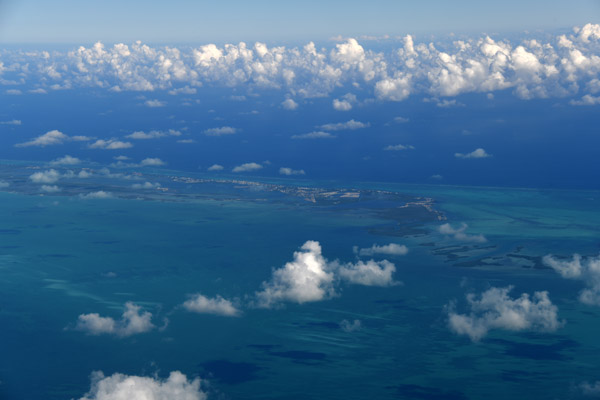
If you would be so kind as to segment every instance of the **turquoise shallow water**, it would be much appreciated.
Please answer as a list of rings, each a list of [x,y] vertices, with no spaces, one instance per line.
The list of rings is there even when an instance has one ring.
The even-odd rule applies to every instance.
[[[520,265],[457,267],[454,259],[434,250],[458,244],[436,231],[441,222],[427,225],[429,234],[405,238],[374,235],[365,228],[378,221],[340,209],[335,212],[271,202],[197,200],[180,203],[113,199],[89,201],[68,197],[45,197],[0,193],[0,398],[72,399],[81,397],[89,388],[91,371],[164,376],[174,370],[202,378],[212,399],[322,398],[491,399],[522,398],[540,399],[581,397],[580,383],[600,380],[597,370],[600,308],[576,302],[582,282],[565,280],[549,269],[524,268]],[[381,188],[433,197],[452,225],[469,224],[468,233],[486,235],[488,249],[465,249],[455,254],[465,261],[504,255],[521,246],[520,253],[534,258],[550,253],[567,256],[575,252],[592,256],[599,252],[600,193],[594,192],[470,188],[398,185]],[[387,257],[398,266],[395,277],[404,284],[387,288],[343,285],[339,296],[329,300],[268,310],[245,307],[239,318],[189,313],[180,307],[189,294],[221,295],[246,304],[272,272],[292,259],[292,255],[307,239],[320,241],[325,258],[355,261],[352,246],[368,247],[393,242],[409,246],[408,255]],[[460,310],[466,312],[464,298],[466,292],[514,284],[513,295],[547,289],[565,325],[554,333],[492,331],[478,344],[449,331],[444,306],[455,299]],[[128,337],[91,336],[73,329],[79,314],[94,312],[117,319],[126,301],[132,301],[153,313],[153,322],[162,329]],[[361,320],[361,329],[347,333],[339,327],[342,320]]]

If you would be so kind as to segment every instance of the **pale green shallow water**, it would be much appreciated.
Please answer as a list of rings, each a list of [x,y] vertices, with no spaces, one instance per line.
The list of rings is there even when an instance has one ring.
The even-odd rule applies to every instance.
[[[269,202],[201,201],[178,203],[111,199],[91,201],[65,197],[45,197],[0,193],[0,398],[79,399],[89,388],[89,374],[95,370],[141,375],[164,375],[173,370],[208,379],[211,398],[239,399],[296,398],[385,398],[434,399],[579,398],[581,381],[598,381],[600,309],[580,304],[576,299],[582,283],[564,280],[551,270],[509,267],[458,268],[444,256],[430,253],[434,247],[418,245],[435,242],[438,247],[455,244],[435,231],[441,223],[429,224],[430,235],[408,238],[374,236],[364,229],[375,221],[344,212],[327,212]],[[400,186],[392,187],[399,191],[433,197],[454,225],[466,221],[472,234],[484,234],[494,249],[464,252],[474,260],[482,255],[503,255],[523,245],[522,253],[531,256],[599,253],[599,192]],[[188,294],[199,292],[247,301],[274,269],[283,265],[306,240],[319,240],[326,258],[353,261],[352,247],[393,242],[409,246],[409,255],[389,258],[399,267],[395,277],[405,285],[386,288],[344,286],[339,298],[272,310],[246,308],[239,319],[189,313],[179,307]],[[546,289],[567,325],[552,334],[494,331],[477,344],[448,330],[443,306],[455,298],[462,307],[466,291],[515,284],[514,295]],[[168,316],[167,328],[125,338],[86,335],[71,329],[80,314],[93,312],[118,318],[126,301],[134,301],[153,313],[157,326]],[[346,333],[337,326],[343,320],[361,319],[362,330]]]

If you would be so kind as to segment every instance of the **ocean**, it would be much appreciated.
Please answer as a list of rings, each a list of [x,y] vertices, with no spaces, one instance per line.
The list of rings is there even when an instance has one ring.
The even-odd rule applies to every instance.
[[[594,258],[599,252],[600,193],[593,190],[563,190],[346,182],[322,182],[320,186],[399,193],[402,197],[384,200],[376,195],[364,203],[343,200],[314,202],[267,188],[272,181],[246,178],[262,184],[254,188],[237,183],[184,184],[187,195],[124,196],[120,191],[110,198],[86,199],[74,193],[43,195],[5,188],[0,200],[0,399],[81,399],[89,390],[92,371],[164,378],[173,370],[201,379],[209,398],[230,399],[370,399],[581,398],[599,377],[597,370],[600,308],[577,301],[585,282],[564,279],[540,260],[547,254],[568,258],[574,253]],[[309,240],[320,242],[325,259],[354,264],[359,258],[352,246],[365,249],[394,243],[408,247],[408,254],[373,254],[376,260],[386,259],[395,264],[394,285],[382,287],[337,282],[334,295],[301,305],[289,300],[269,309],[256,307],[256,291]],[[555,330],[512,330],[492,327],[478,342],[454,332],[449,325],[449,310],[469,314],[467,295],[510,286],[512,298],[544,290],[557,308],[559,325]],[[153,328],[135,335],[93,334],[77,328],[78,316],[93,313],[119,320],[128,301],[151,313]],[[241,312],[237,317],[189,312],[182,304],[196,293],[230,299]],[[402,215],[388,211],[422,198],[432,198],[432,207],[443,214],[423,214],[419,205]],[[465,222],[464,237],[440,232],[440,226],[447,223],[457,230]],[[297,179],[289,187],[318,185]],[[168,187],[166,174],[161,185]]]

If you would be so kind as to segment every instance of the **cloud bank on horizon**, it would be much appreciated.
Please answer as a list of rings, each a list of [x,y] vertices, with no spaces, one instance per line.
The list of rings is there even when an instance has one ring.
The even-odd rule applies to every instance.
[[[524,99],[558,97],[573,97],[572,105],[591,105],[598,104],[600,88],[600,25],[589,23],[567,35],[560,35],[547,40],[526,39],[514,44],[506,40],[496,40],[488,36],[456,41],[449,46],[443,43],[416,43],[411,35],[404,36],[401,45],[381,51],[366,48],[355,39],[349,38],[330,49],[319,48],[311,42],[300,48],[270,47],[260,41],[251,46],[243,42],[221,46],[209,44],[194,48],[153,47],[137,42],[130,45],[119,43],[109,47],[99,42],[88,48],[82,46],[70,52],[27,51],[0,51],[0,82],[14,90],[42,93],[47,90],[98,87],[113,91],[166,91],[172,94],[189,94],[206,85],[229,87],[241,86],[282,91],[282,109],[295,110],[302,99],[327,96],[340,87],[354,87],[367,88],[371,95],[382,101],[402,101],[414,95],[451,97],[466,93],[481,92],[485,93],[509,89],[518,97]],[[339,110],[349,110],[356,101],[356,96],[349,92],[331,103]]]

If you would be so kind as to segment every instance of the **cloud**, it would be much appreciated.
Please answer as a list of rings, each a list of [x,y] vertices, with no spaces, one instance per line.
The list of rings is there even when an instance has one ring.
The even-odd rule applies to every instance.
[[[209,171],[220,171],[224,169],[225,168],[221,165],[217,164],[214,164],[207,169]]]
[[[42,185],[40,189],[45,192],[50,193],[55,193],[61,191],[61,188],[55,185]]]
[[[564,278],[571,279],[580,280],[584,282],[587,288],[581,291],[579,297],[579,301],[585,304],[590,305],[600,306],[600,257],[589,257],[584,259],[578,254],[574,254],[572,260],[564,260],[558,259],[551,255],[544,256],[542,260],[545,265],[550,267],[557,272]]]
[[[204,400],[208,397],[201,389],[201,382],[199,378],[190,381],[185,375],[178,371],[172,371],[167,379],[162,380],[157,377],[151,377],[133,376],[116,373],[107,377],[101,371],[97,371],[92,374],[91,390],[78,400],[147,400],[151,399],[156,400]]]
[[[106,192],[101,190],[100,191],[92,192],[85,194],[80,194],[79,197],[83,199],[105,199],[112,198],[113,196],[110,192]]]
[[[354,264],[351,263],[340,265],[337,271],[341,279],[353,284],[358,284],[368,286],[382,286],[382,287],[395,285],[399,283],[394,281],[392,276],[396,270],[396,268],[394,264],[386,260],[380,261],[369,260],[365,262],[359,261]]]
[[[21,120],[20,120],[12,119],[14,120],[6,121],[0,121],[0,125],[20,125],[22,124]]]
[[[75,329],[93,335],[100,335],[105,334],[114,335],[120,337],[124,337],[147,332],[155,328],[151,321],[152,317],[151,313],[147,311],[141,311],[141,307],[131,302],[125,303],[125,310],[122,315],[121,319],[117,321],[110,317],[102,317],[97,313],[83,314],[79,315]]]
[[[53,169],[52,169],[41,172],[36,172],[29,176],[29,178],[33,183],[37,183],[50,184],[57,182],[61,176],[59,172]]]
[[[587,84],[600,76],[597,32],[600,25],[588,24],[565,35],[547,36],[542,40],[534,39],[528,34],[515,40],[485,36],[473,36],[451,42],[418,42],[410,35],[383,47],[379,45],[364,45],[352,37],[327,49],[318,47],[312,42],[297,47],[269,46],[260,42],[249,45],[245,43],[216,45],[210,43],[192,48],[165,46],[153,47],[139,42],[106,46],[100,42],[66,51],[41,52],[7,51],[3,53],[3,65],[32,66],[12,71],[12,78],[42,90],[54,88],[73,90],[84,87],[93,87],[114,91],[164,91],[172,94],[191,93],[198,87],[249,88],[256,94],[258,89],[279,90],[282,96],[309,98],[328,96],[340,88],[353,86],[375,95],[379,101],[402,101],[414,94],[447,99],[467,93],[487,94],[503,90],[523,99],[578,96],[593,94]],[[336,103],[343,109],[354,104],[342,96]],[[157,100],[148,100],[150,105],[163,103]],[[9,72],[5,66],[3,76]]]
[[[411,149],[415,149],[415,147],[411,145],[406,145],[399,144],[395,145],[389,145],[384,148],[385,151],[397,151]]]
[[[301,247],[300,251],[294,252],[294,260],[285,264],[282,268],[273,271],[271,280],[263,282],[261,291],[256,293],[257,305],[264,308],[271,308],[279,303],[288,301],[301,304],[307,302],[319,301],[333,296],[335,292],[333,284],[334,280],[334,273],[328,270],[327,262],[321,254],[321,245],[315,241],[308,241]]]
[[[348,111],[352,109],[352,104],[348,101],[346,100],[334,99],[332,103],[333,107],[336,111]]]
[[[167,103],[164,101],[162,101],[154,99],[155,100],[148,100],[144,102],[144,105],[148,107],[153,108],[165,107]]]
[[[375,94],[379,100],[401,101],[405,100],[411,93],[411,75],[406,75],[398,72],[394,78],[386,78],[377,82],[375,86]]]
[[[348,320],[343,319],[340,323],[340,328],[345,332],[349,333],[360,330],[362,326],[361,321],[357,319],[356,319],[351,322]]]
[[[369,127],[371,125],[368,123],[363,123],[359,121],[355,121],[354,119],[349,120],[349,121],[341,123],[332,123],[321,125],[319,128],[325,131],[353,130],[365,128]]]
[[[180,88],[169,90],[168,94],[169,93],[170,95],[189,94],[195,94],[197,93],[197,89],[196,88],[192,88],[188,86],[185,86]]]
[[[468,294],[466,298],[470,308],[469,314],[459,314],[455,312],[455,308],[453,304],[448,305],[448,322],[451,330],[460,335],[467,335],[472,341],[476,342],[482,339],[491,329],[502,329],[516,331],[529,330],[546,332],[555,331],[565,323],[558,320],[558,309],[550,300],[546,291],[537,292],[531,297],[525,293],[514,299],[507,295],[514,287],[510,286],[505,288],[497,288],[493,287],[482,293],[479,297],[474,294]]]
[[[167,165],[167,163],[159,158],[146,158],[137,163],[130,163],[124,162],[120,160],[115,163],[111,163],[110,166],[117,168],[126,168],[149,167],[158,167]]]
[[[453,100],[444,99],[442,100],[437,100],[436,102],[436,106],[442,108],[460,107],[464,106],[464,104],[457,101],[458,100],[453,99]]]
[[[237,129],[229,126],[222,126],[224,127],[213,128],[205,130],[203,133],[208,136],[217,136],[228,135],[237,133]]]
[[[64,155],[66,156],[57,159],[50,162],[51,165],[76,165],[81,163],[81,161],[79,158],[73,157],[69,155]]]
[[[477,148],[477,149],[470,153],[465,154],[461,153],[455,153],[455,157],[460,158],[466,159],[470,159],[472,158],[474,159],[491,157],[491,155],[487,153],[486,152],[483,148]]]
[[[295,135],[291,136],[292,139],[326,139],[335,138],[335,136],[327,132],[321,131],[315,131],[310,133]]]
[[[0,180],[0,189],[6,188],[10,186],[10,183],[5,181]]]
[[[581,100],[572,100],[569,102],[571,105],[580,106],[590,106],[600,104],[600,96],[594,96],[587,94],[583,96],[582,96]]]
[[[21,95],[22,93],[22,91],[17,89],[10,89],[5,91],[5,93],[9,95]]]
[[[393,243],[389,243],[391,244],[380,246],[375,244],[369,248],[361,248],[360,250],[355,246],[355,252],[362,256],[372,256],[380,254],[385,255],[395,255],[393,256],[402,255],[406,255],[408,252],[408,248],[404,245],[400,245]]]
[[[94,139],[94,138],[86,136],[78,135],[74,136],[69,137],[69,140],[76,141],[89,141]]]
[[[396,117],[392,120],[396,123],[406,123],[410,121],[409,118],[401,117]]]
[[[108,178],[120,179],[129,180],[141,180],[140,176],[136,175],[129,175],[121,173],[112,173],[108,168],[104,167],[100,169],[99,168],[98,173]],[[134,166],[139,166],[139,164],[130,164]]]
[[[165,162],[159,158],[145,158],[140,162],[139,166],[143,167],[150,166],[159,167],[157,166],[162,166],[166,165],[166,162]]]
[[[320,244],[316,241],[306,241],[299,251],[294,252],[293,261],[287,263],[282,267],[273,271],[270,280],[262,282],[262,290],[255,293],[257,306],[263,308],[271,308],[279,305],[284,302],[302,303],[320,301],[332,298],[337,294],[336,288],[339,283],[344,282],[368,286],[391,286],[400,283],[393,280],[392,276],[396,269],[393,263],[386,260],[378,261],[370,260],[366,262],[360,261],[356,263],[341,263],[337,260],[330,262],[323,257]]]
[[[591,384],[588,382],[584,382],[579,385],[579,387],[583,393],[584,395],[589,396],[598,397],[600,394],[600,381],[596,381],[595,383]]]
[[[83,178],[91,177],[91,173],[85,170],[82,170],[77,174],[70,170],[66,171],[64,174],[60,174],[59,172],[54,169],[33,173],[29,178],[33,183],[44,184],[51,184],[56,182],[62,178],[76,178],[74,177]]]
[[[209,298],[200,294],[194,294],[190,299],[183,303],[183,306],[189,311],[199,313],[204,313],[225,316],[239,316],[240,310],[235,307],[232,302],[218,295],[213,298]]]
[[[488,240],[482,235],[470,235],[465,233],[469,225],[462,223],[460,228],[453,228],[449,223],[445,223],[439,227],[439,232],[445,235],[451,236],[456,240],[468,242],[474,242],[483,243]]]
[[[21,143],[14,145],[17,147],[25,147],[34,146],[45,147],[45,146],[61,144],[65,141],[68,140],[68,136],[61,132],[57,130],[52,130],[28,142]]]
[[[282,107],[287,110],[294,110],[298,108],[298,103],[293,100],[288,98],[281,103]]]
[[[303,169],[297,170],[292,169],[287,167],[281,167],[279,170],[279,174],[288,176],[295,175],[305,175],[305,171]]]
[[[165,132],[153,130],[153,131],[146,132],[140,131],[136,131],[130,134],[125,136],[127,138],[140,140],[144,140],[160,138],[168,136],[181,136],[181,132],[176,130],[171,129]]]
[[[100,139],[88,145],[89,148],[94,149],[116,150],[120,149],[124,149],[133,147],[133,143],[120,141],[116,139],[112,139],[106,140]]]
[[[147,181],[142,184],[140,183],[132,184],[132,188],[135,189],[154,189],[160,187],[160,184],[158,183],[152,183]]]
[[[255,171],[263,168],[263,166],[257,163],[253,162],[249,163],[247,163],[234,167],[232,171],[236,173],[239,172],[246,172]]]

